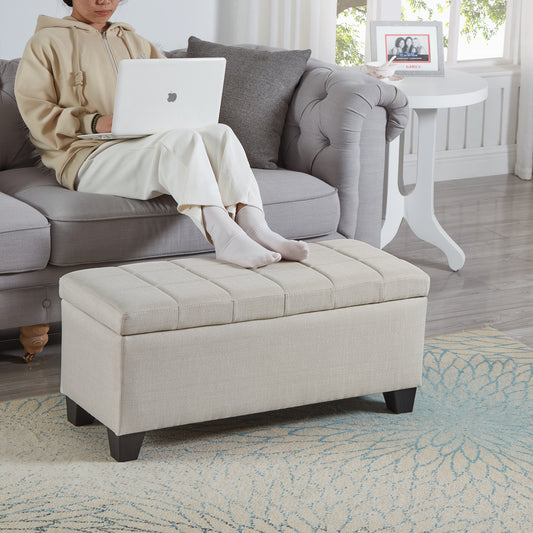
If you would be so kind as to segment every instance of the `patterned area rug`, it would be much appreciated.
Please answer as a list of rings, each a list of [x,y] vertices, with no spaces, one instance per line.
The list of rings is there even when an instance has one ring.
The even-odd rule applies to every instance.
[[[0,531],[137,532],[351,532],[533,532],[533,350],[489,327],[479,330],[427,339],[426,343],[424,384],[417,396],[414,414],[396,415],[387,412],[379,395],[147,433],[138,462],[117,464],[109,457],[105,427],[96,424],[78,429],[67,422],[62,396],[13,401],[0,404]]]

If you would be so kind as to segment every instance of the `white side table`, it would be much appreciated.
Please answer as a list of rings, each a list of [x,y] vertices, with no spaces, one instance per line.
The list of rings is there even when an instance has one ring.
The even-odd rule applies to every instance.
[[[388,181],[385,218],[381,233],[381,248],[385,246],[395,237],[403,217],[417,237],[436,246],[445,253],[450,267],[453,271],[459,270],[465,263],[465,254],[440,225],[434,213],[434,180],[437,109],[466,106],[484,101],[488,94],[487,82],[482,78],[458,70],[447,69],[445,77],[407,77],[398,84],[398,88],[407,95],[410,107],[415,111],[418,117],[417,161],[416,184],[414,190],[407,195],[402,194],[397,178],[403,167],[403,134],[389,145]]]

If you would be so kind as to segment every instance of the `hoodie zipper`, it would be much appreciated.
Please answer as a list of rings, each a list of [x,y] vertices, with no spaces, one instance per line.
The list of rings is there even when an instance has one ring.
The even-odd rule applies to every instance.
[[[111,51],[105,30],[104,32],[100,32],[104,43],[105,48],[109,58],[115,74],[115,76],[118,76],[118,70],[116,62]]]

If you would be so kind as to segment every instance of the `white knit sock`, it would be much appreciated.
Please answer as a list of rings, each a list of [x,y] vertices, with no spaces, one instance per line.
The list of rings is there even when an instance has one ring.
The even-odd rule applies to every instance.
[[[281,259],[281,255],[265,248],[253,240],[234,222],[225,209],[217,206],[203,206],[203,214],[205,223],[205,227],[211,238],[215,247],[216,259],[236,264],[246,268],[256,268],[277,262]]]
[[[303,261],[308,257],[309,251],[308,244],[302,241],[289,240],[271,230],[266,221],[262,210],[256,207],[246,205],[237,212],[236,220],[238,225],[245,231],[247,235],[264,247],[275,252],[279,252],[284,259],[294,261]]]

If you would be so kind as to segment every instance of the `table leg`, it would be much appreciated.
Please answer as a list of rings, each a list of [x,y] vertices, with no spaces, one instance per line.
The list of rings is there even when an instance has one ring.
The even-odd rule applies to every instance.
[[[396,234],[405,215],[405,198],[401,193],[399,187],[399,180],[401,177],[401,171],[403,167],[403,156],[404,134],[390,142],[388,146],[387,183],[386,202],[384,222],[381,231],[381,238],[380,247],[382,248],[392,241]]]
[[[434,213],[434,179],[435,157],[437,109],[419,109],[415,111],[418,117],[417,179],[415,188],[412,193],[405,197],[405,217],[412,231],[421,239],[436,246],[445,253],[450,267],[453,271],[457,271],[464,265],[465,255],[461,248],[457,245],[441,226]]]

